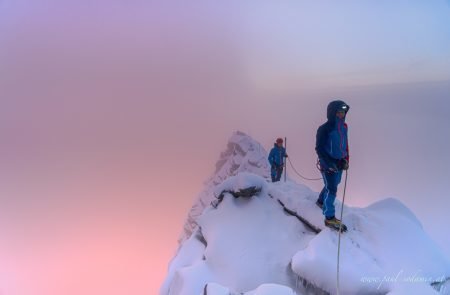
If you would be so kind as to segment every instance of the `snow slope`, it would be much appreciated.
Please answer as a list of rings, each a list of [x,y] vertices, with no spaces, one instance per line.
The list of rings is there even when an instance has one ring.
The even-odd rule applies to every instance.
[[[259,162],[263,177],[248,172],[243,168],[232,176],[224,177],[230,170],[225,173],[218,168],[216,182],[208,182],[205,192],[199,196],[208,202],[225,190],[237,191],[252,186],[261,187],[261,192],[250,198],[236,198],[226,192],[222,201],[216,209],[203,203],[203,213],[195,217],[195,230],[181,244],[178,252],[170,264],[168,275],[161,289],[161,295],[198,294],[220,295],[225,294],[269,295],[300,294],[336,294],[336,276],[337,232],[324,227],[321,211],[315,204],[318,194],[306,186],[292,181],[275,183],[268,183],[267,165]],[[344,207],[344,221],[350,230],[341,236],[340,289],[341,294],[438,294],[450,294],[450,283],[446,280],[450,275],[450,263],[423,229],[420,223],[411,211],[395,199],[384,199],[365,208]],[[290,211],[304,218],[321,230],[317,235],[297,218],[283,209],[278,200],[282,201]],[[259,146],[244,134],[234,134],[254,146]],[[267,156],[257,149],[255,157],[261,160]],[[252,150],[248,150],[244,158],[251,158]],[[229,155],[223,163],[235,161]],[[337,209],[341,208],[338,201]]]
[[[209,206],[214,197],[214,191],[217,185],[221,184],[224,180],[241,172],[251,172],[269,179],[270,177],[269,164],[267,160],[268,155],[265,149],[260,144],[244,133],[237,131],[230,138],[225,149],[220,155],[220,157],[216,164],[216,171],[205,183],[205,188],[199,195],[196,202],[191,209],[189,213],[182,233],[179,242],[181,243],[190,237],[197,227],[196,221],[206,207]]]

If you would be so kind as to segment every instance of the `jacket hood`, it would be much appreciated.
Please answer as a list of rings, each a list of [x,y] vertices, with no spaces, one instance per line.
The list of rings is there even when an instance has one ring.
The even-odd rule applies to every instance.
[[[327,117],[328,121],[335,122],[336,120],[336,112],[340,109],[345,108],[346,110],[346,115],[350,107],[350,106],[343,101],[341,100],[336,100],[329,103],[327,109]],[[345,116],[344,119],[345,121]]]

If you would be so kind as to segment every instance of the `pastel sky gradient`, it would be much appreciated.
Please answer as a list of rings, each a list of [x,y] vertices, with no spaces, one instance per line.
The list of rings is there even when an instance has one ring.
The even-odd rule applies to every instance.
[[[157,294],[172,256],[187,213],[234,130],[247,132],[269,149],[277,136],[289,137],[289,155],[300,171],[316,177],[314,143],[316,127],[324,121],[326,104],[335,96],[343,99],[352,106],[349,114],[351,159],[348,202],[354,205],[364,205],[387,196],[398,197],[419,216],[428,232],[450,256],[450,239],[447,226],[441,225],[450,205],[449,185],[450,149],[450,2],[409,0],[347,1],[171,1],[112,1],[0,0],[0,295]],[[321,184],[307,184],[318,191]]]

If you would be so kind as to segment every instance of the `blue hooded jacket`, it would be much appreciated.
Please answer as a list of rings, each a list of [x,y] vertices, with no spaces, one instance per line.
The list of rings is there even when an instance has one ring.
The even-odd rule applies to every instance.
[[[327,122],[320,126],[317,131],[316,140],[316,147],[315,147],[322,169],[327,170],[330,168],[337,168],[337,164],[340,159],[345,159],[349,160],[348,147],[348,141],[347,132],[348,128],[344,118],[340,119],[336,116],[336,112],[340,109],[344,109],[347,113],[350,107],[344,102],[340,100],[337,100],[330,103],[327,108]]]
[[[268,159],[271,166],[282,166],[284,163],[284,158],[286,154],[286,151],[284,147],[277,147],[279,146],[275,143],[269,154],[269,155]]]

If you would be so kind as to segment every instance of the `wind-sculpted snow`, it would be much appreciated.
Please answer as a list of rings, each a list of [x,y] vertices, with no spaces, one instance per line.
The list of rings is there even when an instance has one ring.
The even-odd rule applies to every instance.
[[[285,286],[274,284],[264,284],[260,286],[256,289],[252,291],[247,292],[238,294],[231,291],[227,288],[215,283],[211,283],[205,286],[203,294],[206,295],[269,295],[273,294],[282,295],[295,295],[295,293],[292,289]]]
[[[268,179],[270,178],[269,164],[267,159],[269,154],[266,151],[260,144],[244,133],[238,131],[231,136],[228,142],[226,150],[220,154],[220,158],[216,164],[216,171],[205,183],[205,187],[202,193],[200,193],[195,203],[188,214],[187,220],[185,224],[183,232],[180,238],[180,243],[190,237],[197,227],[196,219],[197,219],[214,198],[214,191],[217,185],[221,184],[224,180],[241,172],[250,172]]]
[[[297,219],[284,213],[277,201],[269,196],[267,189],[263,189],[259,194],[250,198],[236,198],[227,192],[217,209],[207,208],[197,221],[201,234],[207,245],[202,256],[198,252],[200,239],[197,234],[192,235],[183,245],[171,265],[184,265],[176,270],[172,266],[169,272],[168,281],[162,294],[199,294],[207,283],[214,282],[226,287],[235,292],[246,292],[256,289],[262,284],[269,283],[285,286],[295,285],[296,277],[290,268],[290,260],[297,251],[305,247],[314,234],[309,232]],[[269,185],[264,179],[254,174],[242,173],[229,179],[224,188],[241,188],[243,183],[252,186]],[[197,257],[196,261],[186,265],[186,256]]]
[[[253,186],[262,188],[255,196],[235,198],[232,193],[224,193],[223,201],[215,208],[207,206],[195,221],[197,226],[192,235],[182,243],[176,256],[171,262],[168,275],[161,290],[161,295],[226,294],[266,295],[303,294],[336,294],[337,249],[338,233],[324,226],[321,210],[314,204],[319,194],[304,185],[290,181],[274,183],[267,182],[267,178],[246,172],[227,178],[213,187],[208,188],[211,200],[223,191],[234,191]],[[398,200],[390,198],[375,203],[365,208],[358,208],[345,206],[343,220],[349,231],[341,235],[340,294],[387,294],[392,295],[405,294],[450,294],[450,263],[424,230],[414,214]],[[297,218],[292,213],[314,225],[320,232],[314,231]],[[336,200],[336,210],[340,211],[341,203]],[[285,212],[279,201],[289,210]]]
[[[216,197],[225,192],[229,191],[233,192],[237,192],[241,190],[244,190],[250,187],[255,187],[260,189],[263,193],[267,193],[267,188],[268,184],[266,180],[255,174],[250,173],[246,172],[241,172],[235,177],[231,177],[224,181],[214,189],[214,194]]]
[[[397,288],[404,289],[416,287],[421,284],[426,284],[428,288],[431,283],[443,281],[450,276],[450,263],[442,252],[423,229],[420,223],[411,211],[398,200],[390,198],[375,203],[365,208],[344,207],[344,221],[350,230],[342,235],[341,244],[340,277],[340,288],[343,294],[385,294]],[[306,248],[300,251],[293,257],[292,264],[293,271],[310,284],[329,293],[334,293],[336,288],[337,250],[337,233],[325,227],[323,223],[323,217],[315,202],[317,195],[305,187],[292,183],[287,183],[278,188],[273,189],[270,193],[284,202],[286,206],[314,224],[323,229],[315,238],[311,240]],[[336,207],[340,212],[341,203],[337,200]],[[450,290],[440,290],[446,295]]]

